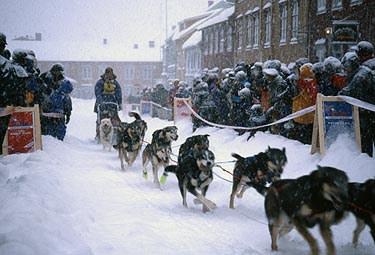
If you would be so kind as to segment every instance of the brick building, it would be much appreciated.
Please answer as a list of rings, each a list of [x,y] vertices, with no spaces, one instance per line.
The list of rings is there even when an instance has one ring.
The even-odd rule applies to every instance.
[[[234,22],[235,26],[234,33],[234,58],[235,62],[243,61],[247,62],[264,61],[270,59],[279,59],[283,62],[287,63],[295,61],[299,57],[307,56],[308,54],[306,47],[308,38],[308,3],[311,1],[305,0],[281,0],[277,1],[267,0],[251,0],[247,1],[241,0],[237,0],[235,5]]]
[[[348,49],[359,41],[366,40],[375,43],[375,0],[313,0],[310,9],[311,21],[311,34],[309,42],[309,56],[311,60],[321,60],[330,55],[341,58]]]

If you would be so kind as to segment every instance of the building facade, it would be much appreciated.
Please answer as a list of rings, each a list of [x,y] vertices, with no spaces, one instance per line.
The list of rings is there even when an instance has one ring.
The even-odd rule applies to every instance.
[[[325,57],[330,56],[341,58],[350,47],[362,40],[366,40],[375,43],[375,1],[371,0],[313,0],[311,6],[310,12],[311,18],[311,36],[309,42],[309,56],[312,61],[322,61]]]
[[[243,61],[250,63],[272,59],[278,59],[285,63],[294,62],[297,58],[307,56],[308,52],[306,48],[309,33],[308,26],[309,21],[308,6],[310,1],[306,0],[281,0],[277,1],[267,0],[253,0],[247,1],[241,0],[237,0],[235,5],[234,22],[234,60],[236,63]]]

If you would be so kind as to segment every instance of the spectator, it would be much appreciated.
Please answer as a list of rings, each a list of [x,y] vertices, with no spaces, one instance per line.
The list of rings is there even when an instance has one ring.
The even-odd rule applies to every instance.
[[[374,48],[372,44],[366,41],[362,41],[357,44],[358,49],[357,53],[361,66],[357,70],[349,84],[341,90],[339,94],[353,97],[366,102],[373,104],[375,104],[375,67]],[[360,114],[360,126],[361,140],[362,152],[367,154],[371,157],[373,157],[373,148],[375,141],[375,113],[364,109],[360,109],[359,116]]]
[[[72,91],[73,87],[69,80],[64,77],[64,68],[61,64],[57,63],[52,66],[47,76],[50,79],[47,84],[50,94],[46,94],[43,102],[42,109],[42,135],[50,135],[59,139],[59,140],[63,140],[65,136],[66,132],[67,124],[69,123],[72,109],[72,104],[71,99],[69,95]]]

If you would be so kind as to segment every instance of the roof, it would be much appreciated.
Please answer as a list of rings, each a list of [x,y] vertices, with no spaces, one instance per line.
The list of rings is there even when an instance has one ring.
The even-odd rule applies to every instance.
[[[209,19],[215,16],[222,11],[221,10],[222,9],[212,11],[209,16],[199,20],[192,24],[192,25],[181,31],[176,32],[173,37],[173,38],[171,39],[176,40],[180,39],[188,35],[198,29],[197,28],[197,27]]]
[[[93,61],[138,62],[154,62],[161,61],[160,48],[157,44],[154,48],[149,48],[148,44],[140,45],[138,49],[134,49],[132,45],[110,43],[106,44],[89,42],[74,41],[68,42],[46,41],[14,41],[10,40],[7,47],[12,51],[19,48],[24,49],[30,49],[34,51],[38,60],[47,61]]]
[[[218,14],[212,18],[210,19],[209,19],[197,27],[197,29],[201,29],[220,23],[226,21],[234,12],[234,6],[222,10],[219,14]]]
[[[184,49],[191,47],[196,46],[202,41],[202,31],[196,31],[191,35],[189,39],[186,40],[182,47]]]

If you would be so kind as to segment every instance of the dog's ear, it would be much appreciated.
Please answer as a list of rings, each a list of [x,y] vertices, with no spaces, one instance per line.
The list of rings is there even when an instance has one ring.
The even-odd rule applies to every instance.
[[[282,151],[285,155],[286,150],[285,147],[283,147]]]
[[[271,150],[271,146],[270,148],[269,144],[267,149],[268,151]]]

